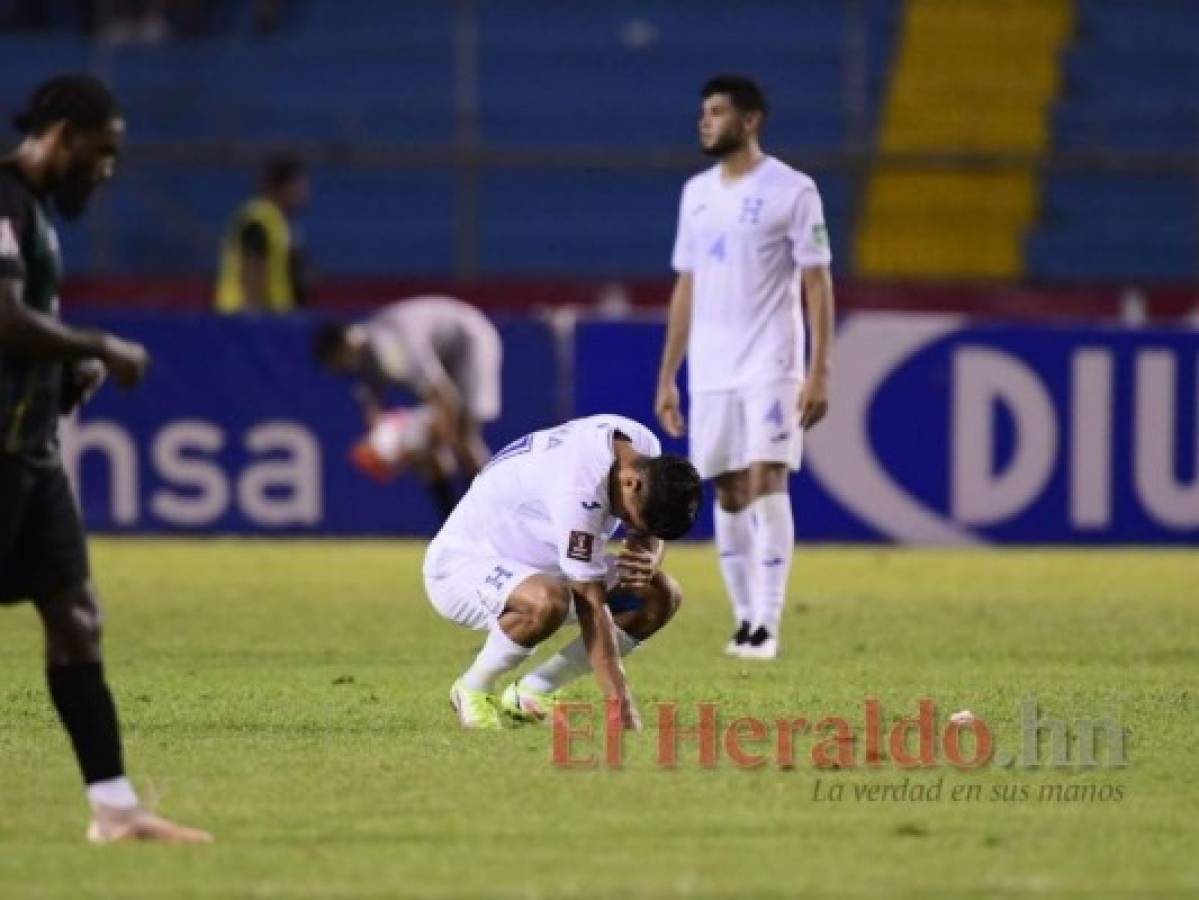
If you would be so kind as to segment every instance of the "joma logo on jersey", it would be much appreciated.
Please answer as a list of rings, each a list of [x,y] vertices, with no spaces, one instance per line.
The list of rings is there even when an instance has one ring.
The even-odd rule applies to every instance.
[[[739,224],[758,225],[761,213],[765,203],[764,198],[743,198],[739,220]]]
[[[567,557],[571,559],[583,562],[591,562],[593,555],[595,535],[587,532],[577,531],[571,531],[568,542]]]

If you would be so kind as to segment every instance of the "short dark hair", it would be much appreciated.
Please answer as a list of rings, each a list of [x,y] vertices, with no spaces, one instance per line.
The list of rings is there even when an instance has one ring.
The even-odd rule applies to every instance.
[[[291,153],[279,153],[268,157],[263,163],[261,175],[262,182],[265,187],[271,189],[283,188],[295,182],[306,175],[306,167],[304,162],[298,155]]]
[[[121,115],[119,104],[109,88],[99,79],[87,74],[69,74],[53,77],[39,85],[29,97],[25,109],[14,116],[12,122],[17,131],[24,135],[37,137],[58,122],[66,120],[73,128],[83,131],[99,131]]]
[[[345,323],[332,321],[320,323],[313,336],[311,347],[313,357],[321,366],[329,366],[337,354],[345,345],[348,327]]]
[[[734,106],[742,112],[760,112],[764,119],[769,111],[769,104],[764,91],[757,82],[745,76],[734,74],[719,74],[709,79],[703,86],[700,93],[701,99],[706,99],[716,94],[727,94]]]
[[[655,457],[641,457],[638,465],[646,475],[648,482],[643,514],[649,534],[664,540],[674,540],[686,534],[696,522],[702,494],[702,481],[694,466],[685,458],[670,453]]]

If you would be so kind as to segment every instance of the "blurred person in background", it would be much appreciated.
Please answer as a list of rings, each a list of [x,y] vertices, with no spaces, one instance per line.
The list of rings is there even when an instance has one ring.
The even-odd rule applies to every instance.
[[[284,154],[269,158],[262,169],[260,193],[241,206],[233,216],[222,242],[215,302],[217,311],[224,313],[255,312],[287,313],[303,305],[307,289],[306,264],[299,233],[292,219],[307,205],[310,198],[310,181],[304,163],[296,155]]]
[[[469,481],[482,469],[490,455],[482,436],[482,426],[498,418],[501,410],[502,344],[498,330],[480,310],[458,299],[438,296],[409,298],[388,305],[364,322],[353,324],[329,322],[317,328],[312,351],[317,364],[329,371],[358,378],[356,393],[368,424],[373,424],[385,408],[387,390],[407,390],[435,412],[431,426],[438,442],[448,447],[458,467]],[[440,509],[451,509],[457,497],[442,492],[437,498]],[[444,492],[447,486],[437,483],[435,490]]]
[[[409,408],[400,407],[377,413],[369,423],[369,431],[351,448],[350,461],[364,474],[382,484],[388,484],[404,473],[411,472],[424,481],[443,520],[451,513],[457,499],[453,483],[459,467],[452,449],[437,427],[437,412],[427,404]]]
[[[85,74],[55,77],[37,88],[15,123],[24,138],[12,154],[0,162],[0,605],[31,600],[41,620],[45,637],[46,675],[51,699],[68,734],[83,776],[93,817],[87,837],[98,844],[132,839],[194,844],[212,839],[206,833],[176,825],[144,809],[126,775],[116,706],[103,672],[100,635],[101,608],[91,576],[83,525],[59,453],[58,419],[89,399],[108,373],[124,388],[140,382],[150,361],[146,348],[106,333],[69,327],[60,320],[58,293],[63,268],[51,210],[70,220],[82,216],[94,190],[112,177],[126,127],[115,99],[103,83]]]
[[[717,163],[689,180],[683,189],[672,266],[677,271],[655,402],[658,418],[669,435],[682,437],[685,426],[676,379],[683,360],[687,356],[691,404],[690,455],[701,475],[716,481],[715,531],[722,571],[732,603],[737,628],[725,652],[742,658],[771,659],[777,655],[779,630],[794,547],[794,523],[788,488],[788,473],[800,467],[803,432],[821,421],[827,410],[833,311],[830,246],[819,193],[812,179],[762,151],[758,139],[769,108],[764,93],[754,81],[734,74],[711,78],[701,89],[700,148]],[[811,357],[805,370],[803,300],[811,323]]]

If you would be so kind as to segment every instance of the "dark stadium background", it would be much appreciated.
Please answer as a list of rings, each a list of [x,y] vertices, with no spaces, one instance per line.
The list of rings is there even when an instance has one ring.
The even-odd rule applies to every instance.
[[[315,374],[303,353],[306,332],[321,315],[357,315],[382,302],[417,293],[448,292],[486,308],[508,335],[504,417],[489,434],[493,444],[570,414],[604,408],[649,417],[660,321],[671,279],[668,264],[681,183],[706,163],[694,147],[698,85],[714,71],[743,71],[761,80],[773,100],[764,147],[817,179],[830,225],[840,321],[870,329],[880,313],[962,316],[953,327],[860,398],[842,396],[872,341],[836,363],[832,419],[812,440],[811,464],[796,483],[799,535],[807,540],[1193,542],[1199,537],[1196,390],[1199,300],[1199,10],[1193,3],[1089,0],[1016,3],[856,0],[841,2],[382,2],[316,0],[94,3],[0,3],[0,101],[12,111],[47,74],[78,69],[102,75],[119,94],[130,124],[122,169],[83,224],[61,228],[67,266],[66,315],[152,338],[159,364],[142,394],[103,393],[80,424],[111,423],[124,437],[87,443],[80,462],[86,518],[101,531],[428,533],[436,518],[417,485],[381,491],[350,470],[343,457],[358,428],[345,390]],[[279,150],[298,153],[311,167],[313,200],[299,221],[315,277],[309,309],[285,318],[210,318],[219,241],[233,209],[253,191],[258,164]],[[962,461],[951,418],[957,347],[997,346],[1035,374],[1052,409],[1053,433],[1018,433],[1012,397],[995,395],[987,461]],[[295,421],[321,446],[319,512],[270,522],[247,515],[238,502],[238,480],[255,459],[243,438],[257,423]],[[221,471],[230,500],[191,522],[157,515],[159,494],[204,501],[204,488],[154,460],[163,429],[200,418],[220,429],[220,445],[187,449]],[[1108,353],[1110,427],[1097,463],[1078,450],[1081,396],[1069,360],[1092,348]],[[911,515],[872,514],[867,480],[823,466],[856,428],[890,485],[942,526],[923,528]],[[983,471],[996,492],[1024,454],[1047,458],[1039,483],[989,517],[964,514],[952,471]],[[1077,514],[1081,470],[1108,472],[1106,518]],[[1137,466],[1135,427],[1155,433],[1173,452]],[[1170,358],[1160,399],[1144,399],[1154,351]],[[834,424],[852,407],[868,421]]]

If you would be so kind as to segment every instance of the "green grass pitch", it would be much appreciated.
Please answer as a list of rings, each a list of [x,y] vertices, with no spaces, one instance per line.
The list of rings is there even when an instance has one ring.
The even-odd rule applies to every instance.
[[[649,728],[627,740],[624,768],[565,771],[551,765],[549,730],[528,728],[496,734],[461,733],[453,722],[446,693],[481,638],[439,619],[423,597],[415,542],[96,541],[93,563],[107,606],[106,659],[123,717],[130,770],[143,793],[158,797],[162,811],[217,833],[213,847],[90,847],[84,843],[85,810],[72,759],[44,693],[39,625],[29,606],[0,610],[0,892],[7,898],[729,897],[1175,896],[1198,893],[1196,686],[1199,682],[1199,555],[1191,551],[918,551],[800,547],[795,561],[782,658],[774,664],[731,661],[720,655],[730,621],[711,547],[676,548],[666,561],[688,596],[677,620],[629,660],[627,668]],[[1128,729],[1127,767],[1092,769],[815,770],[800,735],[796,768],[739,769],[723,753],[716,769],[700,769],[694,744],[684,745],[679,770],[656,765],[655,704],[676,701],[691,724],[697,701],[719,702],[722,719],[842,715],[859,730],[865,697],[881,701],[886,719],[914,715],[921,696],[936,700],[940,725],[953,710],[968,708],[988,720],[1000,746],[1018,742],[1020,701],[1035,696],[1044,714],[1067,720],[1109,717]],[[853,788],[900,783],[943,782],[940,800],[856,799]],[[1122,800],[1039,798],[1043,786],[1119,788]],[[814,800],[816,781],[845,790],[842,800]],[[950,790],[980,784],[981,799],[953,801]],[[589,678],[572,691],[581,700],[598,697]]]

